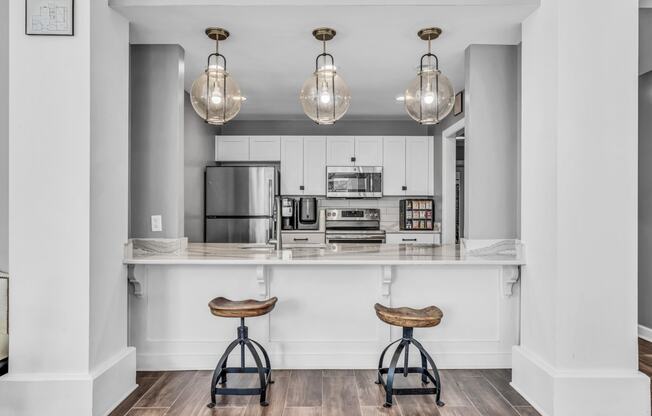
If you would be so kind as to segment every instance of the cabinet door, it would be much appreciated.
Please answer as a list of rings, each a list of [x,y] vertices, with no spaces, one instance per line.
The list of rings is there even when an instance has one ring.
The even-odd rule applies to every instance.
[[[276,161],[280,160],[280,136],[250,136],[250,143],[249,160],[254,161]]]
[[[381,166],[383,161],[383,144],[382,137],[378,136],[355,136],[355,164],[358,166]]]
[[[326,137],[322,136],[304,136],[303,141],[303,176],[304,194],[318,196],[326,194]]]
[[[405,137],[405,164],[406,168],[405,173],[405,185],[407,186],[406,195],[413,196],[421,196],[429,194],[429,182],[428,178],[429,174],[429,159],[428,152],[429,150],[428,137],[420,136]]]
[[[405,184],[405,137],[401,136],[388,136],[383,138],[383,195],[388,196],[402,196],[406,194],[404,188]]]
[[[428,195],[435,195],[435,164],[434,141],[434,137],[429,137],[428,140],[429,147],[428,148],[428,154],[429,158],[428,167]],[[441,187],[441,185],[438,186]]]
[[[249,136],[216,136],[216,143],[215,147],[216,151],[215,161],[249,161]]]
[[[327,136],[327,166],[351,166],[355,164],[355,141],[353,136]]]
[[[303,138],[300,136],[283,136],[281,139],[281,195],[302,195],[303,177]]]

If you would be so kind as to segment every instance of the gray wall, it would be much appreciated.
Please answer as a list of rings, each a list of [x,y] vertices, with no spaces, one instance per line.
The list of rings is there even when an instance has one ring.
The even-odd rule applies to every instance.
[[[639,312],[639,324],[652,329],[652,258],[650,254],[652,250],[652,71],[639,77],[639,161],[638,190],[639,194],[638,217],[639,221],[638,234],[638,248],[639,300],[638,304]]]
[[[185,167],[184,171],[185,219],[185,236],[192,242],[203,242],[204,190],[204,176],[205,166],[214,161],[214,155],[216,127],[207,124],[196,114],[190,102],[189,94],[185,93],[184,107],[185,111],[184,130],[184,151]]]
[[[8,41],[8,1],[2,1],[0,4],[0,271],[8,271],[8,161],[8,80],[8,63],[9,58]]]
[[[410,119],[406,113],[405,120],[341,120],[331,126],[321,126],[307,119],[303,120],[289,120],[277,121],[257,120],[253,121],[245,120],[240,121],[235,120],[222,127],[222,135],[426,135],[435,129],[422,126]]]
[[[518,46],[500,45],[471,45],[466,50],[465,73],[465,233],[467,238],[475,239],[492,238],[514,238],[518,236],[518,113]]]
[[[177,45],[132,45],[130,49],[130,98],[131,116],[130,151],[130,237],[156,237],[175,238],[184,236],[184,143],[183,136],[184,130],[183,49]],[[163,232],[151,232],[151,215],[162,215]]]

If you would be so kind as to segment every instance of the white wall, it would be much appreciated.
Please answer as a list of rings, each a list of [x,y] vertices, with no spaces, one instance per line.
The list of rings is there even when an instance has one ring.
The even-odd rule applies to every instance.
[[[639,74],[643,74],[649,71],[652,71],[652,8],[641,8],[639,11]]]
[[[127,287],[126,268],[122,265],[123,245],[128,238],[129,106],[129,22],[108,6],[107,1],[92,1],[91,11],[91,112],[90,175],[91,181],[90,208],[90,371],[94,375],[93,396],[93,414],[104,416],[117,399],[125,396],[135,385],[135,353],[127,348]]]
[[[130,55],[131,121],[130,144],[130,237],[160,237],[175,238],[184,236],[184,111],[183,68],[184,50],[178,45],[132,45]],[[151,232],[151,215],[162,215],[163,232]]]
[[[638,189],[639,195],[638,218],[638,245],[638,264],[639,282],[638,287],[639,293],[638,302],[639,324],[648,328],[652,329],[652,258],[649,254],[652,250],[652,71],[639,77],[639,135],[639,160]]]
[[[24,2],[9,2],[9,153],[10,263],[13,269],[10,284],[10,373],[0,379],[0,414],[33,415],[42,412],[45,402],[50,413],[72,415],[105,414],[109,407],[125,397],[134,388],[135,354],[126,347],[126,288],[121,260],[121,246],[126,236],[126,188],[127,132],[126,128],[127,24],[102,2],[75,2],[75,37],[28,36],[24,34]]]
[[[518,45],[470,45],[465,52],[465,180],[464,233],[466,238],[476,239],[497,238],[515,238],[518,234],[518,154],[518,132],[517,127],[518,107]]]
[[[9,64],[8,17],[8,2],[4,1],[0,3],[0,271],[8,271],[8,174],[9,170],[8,147],[9,139],[8,114],[9,110],[8,85],[9,76],[8,71]]]
[[[637,147],[638,1],[612,0],[592,3],[589,9],[583,0],[547,0],[523,23],[522,62],[522,237],[527,248],[527,264],[522,271],[522,322],[521,345],[513,350],[513,385],[532,403],[547,415],[611,414],[650,415],[649,378],[637,372]],[[618,79],[618,88],[601,89],[605,79]],[[613,219],[619,223],[617,227],[595,226]],[[596,65],[596,56],[600,57],[601,65]],[[616,102],[617,106],[601,105]]]

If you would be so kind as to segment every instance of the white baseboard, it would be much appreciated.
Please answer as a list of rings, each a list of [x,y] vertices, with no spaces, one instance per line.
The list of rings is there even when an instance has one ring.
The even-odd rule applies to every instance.
[[[652,342],[652,329],[649,328],[642,325],[638,325],[638,336],[643,339],[649,342]]]
[[[0,415],[31,416],[44,413],[44,408],[47,414],[73,416],[106,415],[122,401],[135,387],[136,356],[134,348],[126,348],[123,352],[101,364],[91,373],[68,374],[50,373],[30,373],[22,374],[10,373],[0,378]]]
[[[99,416],[103,416],[108,414],[137,387],[135,378],[136,374],[136,350],[132,347],[128,347],[115,356],[107,360],[96,368],[92,373],[93,385],[93,415]]]
[[[589,370],[585,371],[565,370],[561,371],[554,368],[538,356],[520,346],[515,346],[513,350],[512,386],[520,393],[543,415],[568,416],[613,414],[633,416],[650,416],[650,378],[635,370]]]
[[[314,354],[300,353],[270,354],[270,358],[273,368],[280,369],[347,369],[351,368],[364,369],[375,369],[379,358],[377,353],[355,353],[339,352],[334,354],[318,353]],[[210,354],[164,353],[137,353],[138,371],[203,370],[213,370],[220,357],[220,353]],[[511,353],[438,353],[433,355],[437,367],[441,369],[488,368],[511,368]]]

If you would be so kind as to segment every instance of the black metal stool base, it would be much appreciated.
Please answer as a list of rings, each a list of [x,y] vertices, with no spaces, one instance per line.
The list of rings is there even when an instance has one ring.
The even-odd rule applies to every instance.
[[[211,385],[211,402],[206,407],[213,408],[216,404],[216,395],[260,395],[260,406],[267,406],[266,395],[268,385],[275,382],[271,379],[271,369],[269,357],[265,349],[256,341],[248,337],[248,329],[244,324],[244,318],[241,318],[241,326],[237,328],[238,338],[229,345],[219,360],[213,375]],[[218,383],[224,385],[227,380],[227,374],[232,374],[235,373],[241,374],[243,373],[258,374],[260,386],[253,388],[239,388],[217,387]],[[239,345],[240,347],[240,367],[227,367],[228,355]],[[245,348],[248,349],[256,364],[256,367],[245,367]],[[255,346],[262,352],[265,363],[264,367]]]
[[[391,407],[393,403],[393,395],[415,395],[432,394],[436,395],[436,404],[440,407],[445,405],[441,398],[441,382],[438,370],[432,358],[419,342],[413,338],[413,328],[404,327],[402,338],[391,343],[385,348],[381,354],[378,366],[378,379],[375,383],[382,385],[386,394],[386,401],[383,407]],[[423,384],[433,383],[433,387],[424,387],[394,388],[394,378],[397,373],[401,373],[406,377],[410,374],[421,374],[421,380]],[[409,367],[409,346],[412,345],[420,352],[422,367]],[[383,362],[385,354],[390,347],[397,343],[399,343],[394,352],[389,367],[383,367]],[[396,367],[401,354],[404,350],[404,367]],[[428,365],[432,368],[432,372],[428,369]],[[386,374],[387,380],[384,377]]]

